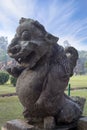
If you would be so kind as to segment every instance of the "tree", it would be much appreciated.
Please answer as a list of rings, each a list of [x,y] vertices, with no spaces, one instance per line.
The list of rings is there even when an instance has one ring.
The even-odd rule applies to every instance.
[[[1,36],[0,39],[0,49],[4,50],[5,51],[6,51],[8,42],[7,37]]]
[[[6,65],[7,63],[7,48],[8,42],[7,37],[1,36],[0,39],[0,61],[5,63]]]
[[[85,68],[87,68],[87,60],[85,63]]]

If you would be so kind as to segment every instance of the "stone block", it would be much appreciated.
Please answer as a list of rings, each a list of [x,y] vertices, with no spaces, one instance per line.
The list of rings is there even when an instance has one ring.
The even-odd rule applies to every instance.
[[[6,130],[8,129],[4,126],[0,128],[2,129],[0,130]]]
[[[2,127],[2,129],[0,130],[35,130],[33,125],[30,125],[25,122],[25,121],[17,119],[9,121],[7,121],[6,126],[7,127]]]
[[[87,117],[83,117],[79,119],[78,124],[78,130],[87,130]]]
[[[74,128],[77,126],[75,125],[77,124],[72,124],[74,123],[67,125],[62,124],[57,126],[56,126],[54,118],[50,116],[51,117],[46,117],[44,120],[44,128],[42,127],[30,125],[24,121],[22,120],[17,119],[9,121],[6,122],[5,126],[2,127],[1,130],[78,130]],[[81,130],[83,130],[82,128]]]
[[[50,129],[55,128],[56,124],[55,126],[55,122],[54,117],[50,116],[49,117],[45,117],[44,120],[44,128],[46,129]]]

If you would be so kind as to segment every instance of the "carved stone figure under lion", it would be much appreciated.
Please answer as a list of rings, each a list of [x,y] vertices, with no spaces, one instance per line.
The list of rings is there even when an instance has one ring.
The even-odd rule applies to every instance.
[[[59,38],[54,36],[46,31],[43,25],[42,25],[37,21],[31,19],[21,18],[18,28],[17,27],[16,33],[11,43],[8,47],[8,53],[10,57],[14,58],[17,62],[18,64],[15,66],[7,69],[8,72],[15,77],[17,77],[16,91],[20,100],[20,101],[24,107],[24,111],[23,113],[25,118],[27,118],[28,122],[32,122],[37,121],[40,119],[42,120],[47,117],[53,117],[56,123],[56,124],[60,122],[66,123],[70,123],[78,120],[82,113],[80,106],[64,93],[69,81],[69,79],[73,74],[73,70],[76,64],[76,62],[78,58],[78,53],[76,49],[72,47],[69,47],[65,49],[57,43],[57,42]]]

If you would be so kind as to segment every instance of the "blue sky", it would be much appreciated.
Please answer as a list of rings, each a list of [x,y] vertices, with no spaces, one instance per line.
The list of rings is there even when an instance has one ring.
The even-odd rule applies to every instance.
[[[68,40],[68,41],[71,45],[75,47],[79,50],[87,50],[87,0],[0,0],[0,36],[7,36],[8,38],[9,44],[10,42],[10,41],[13,37],[15,33],[16,28],[18,25],[19,20],[21,17],[32,18],[39,21],[40,22],[44,25],[47,31],[59,37],[59,39],[58,43],[61,45],[63,45],[64,41]]]

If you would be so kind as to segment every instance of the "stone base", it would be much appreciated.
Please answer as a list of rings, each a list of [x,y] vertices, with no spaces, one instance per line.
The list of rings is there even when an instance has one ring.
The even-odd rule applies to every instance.
[[[52,129],[56,127],[55,121],[54,117],[50,116],[46,117],[44,119],[44,128],[47,129]]]
[[[8,129],[4,126],[0,128],[2,129],[0,130],[6,130]]]
[[[78,130],[87,130],[87,117],[83,117],[79,119],[78,124]]]
[[[24,121],[19,119],[14,119],[16,120],[7,121],[5,126],[2,127],[1,130],[48,130],[48,128],[41,128],[31,125],[30,125]],[[49,130],[75,130],[76,124],[72,124],[68,125],[62,125],[52,129],[51,127]],[[50,125],[48,121],[48,124],[45,124],[48,125],[49,124]],[[47,118],[46,120],[48,120]],[[53,119],[52,118],[52,120],[53,120]],[[52,123],[53,123],[53,122],[52,121]]]
[[[49,130],[87,130],[87,117],[81,117],[78,122],[79,123],[74,123],[67,125],[61,124],[63,125],[59,125],[54,128],[55,124],[54,123],[54,119],[50,117],[51,118],[45,118],[45,122],[44,120],[45,124],[44,128],[45,127],[44,129],[43,127],[41,128],[37,127],[33,125],[31,125],[24,121],[19,119],[17,119],[9,121],[6,122],[5,126],[2,127],[1,130],[48,130],[48,129],[47,126],[48,128],[48,124],[49,126],[51,122],[51,126],[49,127],[50,129]],[[77,125],[78,128],[76,128]],[[52,128],[53,126],[53,129]]]
[[[17,119],[15,120],[7,121],[6,125],[1,128],[1,130],[35,130],[34,126],[32,125],[27,124],[26,122],[22,120]]]

